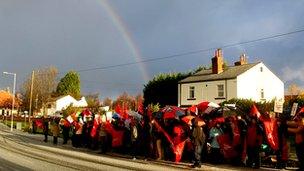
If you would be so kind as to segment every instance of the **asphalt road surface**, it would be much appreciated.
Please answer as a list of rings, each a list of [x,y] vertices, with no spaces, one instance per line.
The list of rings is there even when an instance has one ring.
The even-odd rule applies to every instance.
[[[189,164],[179,164],[162,162],[137,160],[105,155],[100,155],[95,152],[83,149],[79,149],[73,148],[69,145],[54,145],[50,142],[46,143],[42,142],[43,136],[41,135],[36,135],[25,133],[15,130],[11,133],[4,125],[0,123],[0,170],[7,171],[16,170],[20,171],[37,170],[47,171],[48,170],[65,170],[83,170],[87,171],[102,170],[109,170],[113,171],[118,170],[153,170],[157,171],[166,170],[164,171],[171,170],[173,171],[178,170],[249,170],[245,168],[233,168],[229,166],[216,166],[204,165],[200,168],[192,169]]]

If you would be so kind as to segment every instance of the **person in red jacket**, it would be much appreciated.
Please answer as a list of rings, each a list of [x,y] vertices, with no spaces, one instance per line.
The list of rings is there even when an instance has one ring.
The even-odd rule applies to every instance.
[[[43,128],[44,140],[42,141],[47,142],[48,140],[49,126],[49,120],[47,116],[48,115],[44,115],[42,119],[43,124]]]
[[[285,168],[287,164],[288,160],[288,146],[287,142],[288,136],[288,128],[285,119],[281,118],[280,117],[277,121],[278,129],[278,136],[279,148],[276,152],[277,161],[277,165],[276,168],[281,169]]]
[[[263,134],[262,136],[263,131],[262,127],[257,123],[257,118],[252,117],[249,122],[247,132],[246,143],[247,141],[247,154],[248,158],[247,162],[247,166],[254,168],[259,168],[260,166],[260,157],[259,153],[263,138]]]
[[[294,121],[288,121],[287,124],[289,128],[288,127],[288,132],[291,133],[295,134],[295,142],[296,152],[300,166],[299,170],[304,170],[304,122],[303,113],[300,114],[299,114],[295,117]]]

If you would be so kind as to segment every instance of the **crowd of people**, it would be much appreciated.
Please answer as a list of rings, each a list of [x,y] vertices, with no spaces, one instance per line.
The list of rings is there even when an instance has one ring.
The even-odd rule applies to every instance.
[[[117,152],[131,155],[134,160],[140,156],[146,159],[165,160],[177,162],[183,161],[188,162],[193,162],[193,167],[200,167],[202,162],[208,162],[217,164],[224,163],[229,163],[234,165],[258,168],[261,166],[261,158],[266,159],[269,154],[276,154],[276,168],[284,168],[288,160],[288,136],[294,134],[295,136],[295,144],[300,170],[304,168],[304,125],[303,112],[299,112],[296,116],[289,120],[285,118],[272,116],[268,113],[264,114],[260,114],[254,105],[252,111],[248,114],[225,116],[218,110],[213,110],[207,114],[200,112],[197,113],[190,110],[178,111],[177,107],[167,107],[167,112],[161,111],[152,113],[148,110],[141,114],[135,112],[131,115],[126,113],[115,113],[110,121],[102,114],[93,114],[87,109],[77,113],[72,114],[65,118],[61,118],[55,117],[51,119],[46,117],[42,119],[41,123],[35,123],[34,125],[42,125],[45,137],[44,141],[47,142],[49,132],[52,132],[54,145],[58,143],[58,137],[62,131],[63,143],[65,145],[71,139],[73,147],[80,148],[87,148],[98,150],[103,154],[109,152]]]

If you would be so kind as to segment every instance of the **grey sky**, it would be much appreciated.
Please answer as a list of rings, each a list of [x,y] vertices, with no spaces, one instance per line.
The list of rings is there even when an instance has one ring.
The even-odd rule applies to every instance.
[[[304,1],[249,1],[238,0],[220,1],[213,0],[209,1],[191,0],[155,0],[151,1],[135,0],[124,1],[118,0],[105,1],[99,0],[0,0],[0,71],[17,72],[19,88],[25,77],[30,74],[31,70],[50,65],[56,66],[62,74],[71,69],[78,70],[138,61],[121,31],[113,20],[113,16],[105,8],[105,4],[111,5],[113,11],[124,22],[124,29],[128,31],[136,48],[140,51],[143,60],[147,59],[214,47],[220,47],[227,44],[245,41],[304,28]],[[150,78],[161,72],[184,71],[192,69],[201,64],[209,65],[213,51],[207,52],[170,59],[142,64],[95,71],[81,72],[82,86],[83,93],[92,93],[99,92],[103,98],[107,96],[113,97],[125,91],[134,94],[141,92],[144,82],[141,66],[145,68]],[[250,62],[262,61],[274,71],[287,85],[294,82],[304,87],[304,64],[303,60],[304,48],[304,32],[275,39],[224,49],[224,58],[231,64],[236,61],[241,53],[247,53]],[[13,78],[0,76],[0,88],[11,86]]]

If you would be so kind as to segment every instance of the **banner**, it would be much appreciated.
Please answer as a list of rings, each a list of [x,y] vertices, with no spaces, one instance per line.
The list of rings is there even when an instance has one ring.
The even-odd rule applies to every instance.
[[[123,142],[122,144],[123,140],[122,142],[124,132],[122,131],[118,131],[114,130],[112,133],[112,147],[118,147],[122,146]]]
[[[280,100],[276,100],[274,104],[274,112],[277,113],[283,113],[283,106],[284,102],[281,98]]]
[[[235,150],[229,135],[227,134],[223,134],[218,136],[217,135],[217,139],[219,143],[220,147],[222,150],[222,151],[224,158],[229,159],[231,159],[237,156],[238,154]]]
[[[180,128],[182,127],[176,126],[174,129],[175,133],[179,134],[178,135],[177,137],[171,138],[169,134],[159,125],[157,121],[153,120],[153,122],[156,128],[161,132],[162,132],[167,139],[171,145],[172,148],[175,155],[175,162],[179,162],[181,160],[185,144],[186,140],[182,140],[182,136],[181,134],[185,131]]]
[[[270,146],[273,150],[277,150],[279,149],[278,140],[278,127],[276,119],[272,119],[274,118],[271,119],[263,120],[263,125],[264,123],[265,130],[267,141]]]
[[[67,120],[70,124],[74,122],[74,120],[70,114],[66,119],[67,119]]]
[[[123,137],[124,133],[123,131],[119,131],[115,130],[111,124],[112,123],[106,122],[104,126],[106,131],[111,134],[112,138],[112,147],[118,147],[122,146],[123,142]]]
[[[185,144],[186,140],[184,141],[183,141],[179,143],[174,145],[173,147],[173,151],[175,155],[175,162],[179,162],[181,160]]]
[[[295,116],[296,112],[297,112],[298,104],[299,103],[293,103],[292,109],[291,112],[291,116]]]

